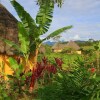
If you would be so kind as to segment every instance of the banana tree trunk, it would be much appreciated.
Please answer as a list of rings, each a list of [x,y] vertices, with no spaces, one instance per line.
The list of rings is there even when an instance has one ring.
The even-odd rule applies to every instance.
[[[26,58],[23,58],[22,61],[24,67],[25,67],[24,71],[27,72],[27,71],[36,69],[37,60],[38,54],[38,48],[33,52],[35,53],[31,53],[26,61]]]
[[[34,72],[36,69],[37,62],[38,52],[38,48],[37,48],[34,53],[34,55],[32,54],[31,53],[29,61],[30,65],[30,69],[32,70],[32,74],[31,79],[29,91],[30,91],[31,93],[34,88],[36,82],[36,78],[34,74]]]
[[[29,59],[29,63],[31,71],[32,70],[36,68],[37,61],[38,53],[38,48],[37,48],[34,53],[35,54],[30,54]]]

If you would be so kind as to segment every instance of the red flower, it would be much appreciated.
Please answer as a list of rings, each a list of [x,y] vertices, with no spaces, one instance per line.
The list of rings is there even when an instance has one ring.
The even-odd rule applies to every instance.
[[[41,75],[45,67],[44,68],[44,63],[43,65],[40,61],[40,63],[38,62],[36,66],[36,69],[34,69],[31,77],[30,89],[31,91],[34,87],[36,81]]]
[[[57,71],[56,67],[54,65],[48,64],[48,66],[46,68],[47,71],[51,73],[55,74]]]
[[[55,58],[56,64],[61,67],[63,63],[63,61],[59,58]]]
[[[96,70],[95,68],[91,68],[90,70],[93,74]]]
[[[36,78],[33,74],[31,78],[30,88],[29,89],[31,93],[34,88],[35,82],[36,82]]]
[[[35,77],[39,78],[41,75],[41,74],[43,71],[45,67],[43,63],[39,62],[41,63],[37,63],[36,70],[33,72]]]
[[[45,64],[47,64],[48,60],[45,56],[42,58],[42,62]]]

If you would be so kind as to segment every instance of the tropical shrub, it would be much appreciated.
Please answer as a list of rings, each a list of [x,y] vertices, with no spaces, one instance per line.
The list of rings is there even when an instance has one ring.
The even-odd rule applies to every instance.
[[[24,67],[19,63],[19,59],[16,59],[16,60],[13,58],[9,58],[9,62],[10,66],[13,71],[13,75],[7,75],[6,78],[8,79],[4,80],[5,79],[1,78],[3,81],[0,83],[4,85],[0,85],[1,88],[0,88],[2,92],[1,93],[3,94],[0,94],[1,96],[1,100],[18,100],[25,97],[26,94],[28,94],[27,97],[31,96],[30,95],[28,90],[30,83],[31,76],[32,72],[28,72],[26,73],[22,71],[24,71]]]
[[[34,86],[36,82],[38,82],[38,86],[40,86],[44,85],[44,86],[50,83],[51,81],[52,83],[53,74],[56,74],[57,70],[56,66],[55,65],[50,63],[46,57],[43,57],[41,62],[38,62],[37,65],[36,69],[33,71],[28,72],[24,72],[24,68],[20,62],[20,59],[18,58],[9,58],[9,63],[11,67],[11,68],[13,71],[13,75],[7,75],[8,80],[5,81],[4,78],[4,76],[0,76],[1,80],[0,81],[0,90],[2,93],[0,94],[1,100],[4,99],[11,100],[28,99],[30,100],[35,97],[33,91],[32,92],[31,88],[33,89]],[[56,58],[55,59],[56,63],[59,67],[60,69],[61,67],[62,61],[60,59]],[[29,90],[30,87],[30,92]]]
[[[50,34],[45,38],[44,39],[40,39],[40,36],[44,34],[48,31],[52,21],[54,8],[54,1],[53,1],[51,0],[47,1],[47,0],[40,1],[42,0],[38,0],[39,6],[40,4],[39,10],[38,12],[35,20],[31,17],[29,13],[27,13],[21,5],[15,0],[10,0],[10,1],[12,5],[15,9],[21,21],[19,22],[18,23],[18,30],[19,44],[16,44],[8,40],[3,39],[1,39],[9,45],[15,48],[16,48],[18,56],[20,56],[20,59],[21,57],[24,63],[24,70],[22,70],[26,72],[30,70],[30,69],[33,70],[38,66],[36,66],[37,64],[37,60],[38,50],[42,43],[44,41],[48,39],[52,38],[69,29],[73,27],[71,26],[67,26],[59,29]],[[60,5],[61,5],[62,1],[56,1],[55,2],[59,3],[57,4]],[[20,71],[20,70],[21,65],[18,70]],[[17,74],[19,74],[18,72]],[[32,76],[33,78],[33,75]],[[32,79],[31,80],[32,82]]]
[[[64,70],[60,69],[56,74],[53,79],[51,83],[41,87],[38,89],[37,89],[36,93],[38,94],[37,98],[44,100],[99,100],[100,98],[100,76],[96,76],[96,68],[92,68],[91,65],[86,66],[84,62],[84,61],[80,60],[82,61],[76,61],[76,64],[75,69],[71,70]]]
[[[51,81],[52,83],[53,75],[57,73],[57,67],[60,69],[62,69],[62,65],[63,63],[61,59],[57,58],[55,58],[55,62],[53,64],[49,62],[47,58],[45,57],[43,57],[41,62],[38,62],[37,65],[36,69],[33,71],[32,75],[32,79],[31,83],[30,88],[33,88],[35,85],[35,83],[37,80],[41,87],[41,85],[46,85],[50,83]]]
[[[40,39],[40,36],[46,33],[49,29],[50,25],[52,21],[54,8],[54,1],[48,0],[50,1],[44,0],[39,0],[38,2],[40,5],[40,7],[36,17],[36,20],[35,20],[31,17],[29,13],[27,13],[21,5],[15,0],[11,0],[11,3],[12,5],[15,9],[21,21],[21,22],[18,23],[18,29],[19,39],[20,45],[16,44],[13,43],[13,42],[6,40],[4,40],[5,42],[11,46],[15,47],[18,50],[19,54],[25,58],[24,60],[25,64],[26,62],[25,67],[29,66],[31,70],[34,66],[35,69],[36,65],[38,52],[38,50],[42,42],[48,39],[52,38],[69,29],[73,27],[71,26],[67,26],[59,29],[50,34],[45,38],[44,39]],[[55,1],[59,4],[61,4],[61,1]],[[33,66],[30,66],[31,65]]]
[[[0,75],[0,100],[8,100],[6,99],[10,100],[8,94],[7,96],[8,90],[6,86],[7,82],[4,80],[4,76]]]

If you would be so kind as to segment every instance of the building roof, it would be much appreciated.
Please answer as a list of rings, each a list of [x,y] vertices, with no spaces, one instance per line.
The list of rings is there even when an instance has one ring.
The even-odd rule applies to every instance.
[[[77,43],[76,43],[73,41],[69,41],[66,46],[67,48],[71,48],[75,50],[79,50],[80,48]]]
[[[16,18],[1,4],[0,5],[0,38],[2,38],[10,40],[16,43],[18,43],[18,29],[17,22],[18,22]],[[13,55],[14,53],[13,54],[14,48],[11,47],[6,44],[0,39],[0,53],[4,53],[8,55]]]
[[[57,43],[55,43],[52,47],[52,49],[60,50],[65,48],[66,46],[66,45],[59,42]]]
[[[14,22],[18,22],[18,20],[5,8],[1,3],[0,6],[0,22],[1,20],[5,20],[8,21],[6,20],[11,21],[10,24],[14,21]]]
[[[75,50],[79,50],[81,48],[73,41],[69,41],[69,42],[65,44],[66,43],[62,44],[64,43],[55,43],[52,48],[52,49],[57,50],[61,50],[65,48],[71,48]]]

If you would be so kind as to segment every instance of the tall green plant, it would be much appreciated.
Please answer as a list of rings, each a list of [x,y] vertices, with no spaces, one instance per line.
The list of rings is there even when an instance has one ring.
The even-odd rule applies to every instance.
[[[21,5],[15,0],[10,0],[10,1],[12,5],[15,9],[21,21],[21,23],[20,21],[18,25],[19,31],[19,40],[20,44],[19,49],[20,47],[19,51],[23,56],[24,54],[25,59],[27,58],[26,62],[26,66],[29,66],[27,65],[29,59],[31,64],[32,63],[34,68],[36,66],[38,50],[42,42],[43,42],[48,39],[52,38],[69,29],[73,27],[71,26],[67,26],[59,29],[55,31],[49,35],[45,38],[44,39],[40,39],[40,35],[42,35],[46,33],[49,29],[50,25],[52,21],[54,8],[54,1],[47,2],[49,1],[45,0],[40,5],[40,7],[36,17],[36,20],[35,20],[31,17],[29,13],[27,13]],[[18,49],[18,46],[17,46],[13,43],[10,42],[10,45],[12,45]],[[39,0],[38,2],[40,2]],[[56,2],[58,2],[57,0]],[[7,43],[9,43],[8,41]]]

